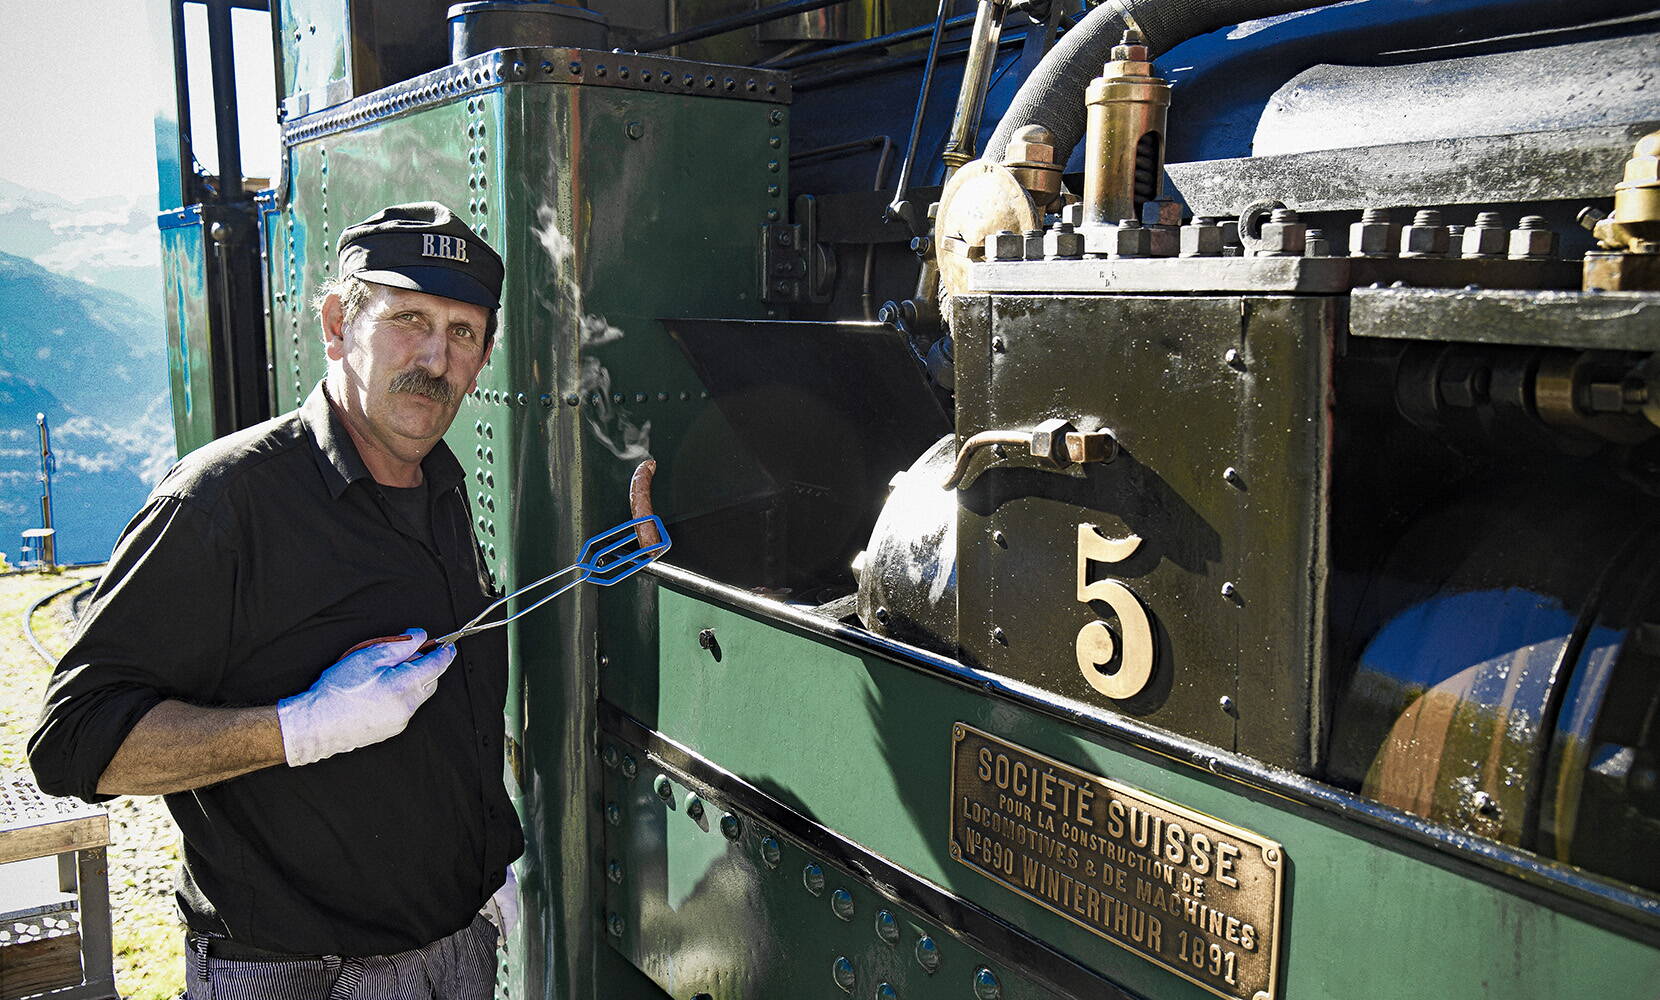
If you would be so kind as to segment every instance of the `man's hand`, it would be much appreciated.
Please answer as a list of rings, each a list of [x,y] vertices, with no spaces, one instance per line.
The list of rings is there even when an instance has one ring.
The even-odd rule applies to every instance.
[[[380,742],[402,732],[415,711],[432,695],[442,674],[457,654],[452,643],[410,660],[427,637],[422,629],[410,629],[405,636],[357,649],[324,671],[309,690],[279,701],[277,707],[285,756],[290,766],[302,766],[336,754]]]

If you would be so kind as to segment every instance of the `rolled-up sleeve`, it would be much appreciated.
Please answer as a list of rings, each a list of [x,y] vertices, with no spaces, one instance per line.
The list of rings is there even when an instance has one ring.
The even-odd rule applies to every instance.
[[[234,608],[237,561],[223,525],[189,499],[160,494],[152,498],[123,532],[74,642],[58,664],[48,684],[41,718],[28,744],[29,759],[39,786],[46,792],[96,802],[114,797],[97,793],[98,780],[134,726],[158,703],[170,699],[209,704],[226,668]]]

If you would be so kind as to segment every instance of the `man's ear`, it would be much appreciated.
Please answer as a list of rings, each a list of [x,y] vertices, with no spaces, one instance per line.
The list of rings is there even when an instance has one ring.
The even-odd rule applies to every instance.
[[[344,357],[344,341],[343,330],[345,318],[343,304],[338,294],[330,294],[325,298],[320,313],[322,329],[322,340],[325,346],[326,355],[330,360],[339,361]]]

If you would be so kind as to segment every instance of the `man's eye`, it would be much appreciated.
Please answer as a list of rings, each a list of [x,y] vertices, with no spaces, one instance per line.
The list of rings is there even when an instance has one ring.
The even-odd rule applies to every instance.
[[[418,314],[411,312],[405,312],[398,315],[396,318],[402,321],[406,321],[413,322],[418,320],[419,318]]]
[[[453,329],[453,334],[458,337],[464,339],[474,339],[476,335],[475,331],[467,327],[458,327]]]

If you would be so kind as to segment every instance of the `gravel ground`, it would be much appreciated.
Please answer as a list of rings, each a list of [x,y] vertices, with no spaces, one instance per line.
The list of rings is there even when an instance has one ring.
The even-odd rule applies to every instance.
[[[128,1000],[169,1000],[183,989],[182,928],[173,905],[173,870],[179,859],[178,839],[160,797],[121,797],[108,803],[113,841],[109,854],[117,986]],[[25,742],[36,718],[50,668],[26,641],[23,617],[32,603],[74,579],[96,577],[99,569],[70,570],[62,575],[18,574],[0,576],[0,708],[0,770],[26,770]],[[34,616],[35,633],[54,656],[66,649],[71,629],[71,593],[48,602]]]

